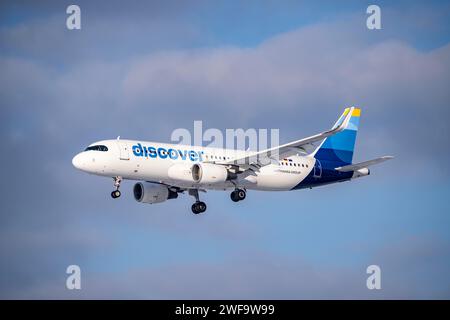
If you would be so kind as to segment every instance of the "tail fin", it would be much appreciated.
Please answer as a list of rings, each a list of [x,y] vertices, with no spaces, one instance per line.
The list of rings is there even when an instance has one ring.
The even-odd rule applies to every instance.
[[[323,166],[336,168],[335,167],[347,165],[352,163],[353,154],[359,122],[361,111],[359,108],[354,108],[352,115],[348,124],[344,130],[332,136],[326,138],[321,144],[313,153],[312,155],[321,162]],[[341,124],[351,108],[346,108],[341,116],[336,123],[333,128]]]

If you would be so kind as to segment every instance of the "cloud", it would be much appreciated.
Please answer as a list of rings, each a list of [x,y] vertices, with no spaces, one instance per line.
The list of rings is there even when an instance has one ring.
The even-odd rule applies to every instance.
[[[137,205],[126,191],[122,200],[114,202],[108,196],[112,181],[77,173],[71,166],[71,156],[93,141],[117,136],[167,141],[173,129],[192,126],[192,120],[203,119],[206,127],[231,128],[280,128],[283,142],[328,129],[346,105],[361,105],[363,113],[356,161],[393,153],[398,158],[378,171],[371,182],[376,186],[403,186],[392,182],[400,175],[404,184],[430,186],[430,223],[437,223],[437,203],[442,195],[433,192],[448,175],[448,136],[450,55],[448,43],[430,50],[424,50],[394,36],[379,37],[361,27],[361,19],[352,17],[342,22],[319,23],[271,37],[256,46],[201,46],[191,44],[208,42],[201,30],[176,14],[170,5],[154,11],[162,20],[147,19],[137,6],[127,18],[120,18],[120,28],[112,27],[122,5],[113,4],[101,16],[98,6],[85,11],[83,32],[73,34],[59,27],[65,16],[56,9],[42,8],[41,16],[0,27],[0,100],[1,132],[8,155],[0,158],[0,164],[5,170],[0,191],[5,200],[1,204],[1,296],[7,298],[111,297],[124,298],[251,298],[448,297],[448,289],[432,276],[422,274],[448,267],[447,242],[439,239],[404,241],[380,251],[361,263],[348,267],[333,263],[317,263],[305,253],[291,250],[292,242],[300,246],[300,238],[324,251],[318,253],[325,257],[328,246],[319,247],[315,233],[299,236],[298,230],[274,231],[277,227],[308,223],[317,227],[342,228],[341,239],[329,239],[324,232],[322,241],[338,242],[348,250],[344,230],[350,223],[338,219],[348,209],[335,206],[349,192],[373,192],[365,206],[395,198],[374,189],[337,189],[314,196],[252,194],[240,207],[231,207],[227,195],[208,193],[206,197],[212,204],[208,217],[187,216],[191,199],[150,206]],[[365,265],[379,260],[392,286],[377,295],[365,289]],[[79,293],[67,292],[64,287],[65,267],[75,262],[81,265],[86,278],[85,289]],[[410,203],[402,209],[405,215],[421,201],[421,189],[417,186],[415,197],[402,195],[401,200]],[[390,206],[379,212],[379,223],[392,223]],[[336,215],[333,226],[314,219],[329,219],[330,212]],[[339,195],[327,204],[322,200],[332,193]],[[417,275],[423,288],[409,281]],[[126,182],[122,189],[129,191],[133,182]],[[416,267],[411,273],[407,272],[411,260]],[[269,198],[274,205],[259,206]],[[277,224],[278,219],[287,219],[285,225]],[[405,227],[397,221],[394,228]],[[299,213],[305,220],[295,220]]]
[[[406,43],[392,40],[373,44],[365,42],[363,32],[354,34],[349,25],[335,26],[327,24],[305,28],[275,37],[254,48],[220,48],[156,53],[140,59],[133,63],[124,80],[123,92],[128,109],[136,106],[138,112],[145,112],[144,103],[160,106],[191,118],[210,119],[217,108],[227,110],[224,121],[234,126],[250,126],[262,118],[266,119],[264,123],[270,126],[267,120],[271,118],[273,126],[288,130],[292,136],[296,124],[300,124],[311,133],[317,130],[317,121],[314,129],[301,119],[315,118],[318,113],[336,115],[346,105],[356,105],[363,108],[363,116],[370,116],[370,121],[363,121],[361,131],[372,132],[364,137],[368,144],[362,151],[384,149],[402,158],[410,157],[410,151],[418,148],[422,151],[413,158],[423,161],[434,153],[434,160],[442,164],[441,159],[448,159],[448,152],[442,149],[450,130],[443,119],[449,116],[447,106],[450,98],[446,85],[450,79],[450,45],[428,52],[418,51]],[[321,129],[327,124],[321,121]],[[286,120],[286,116],[293,120]]]
[[[130,53],[134,55],[158,48],[178,48],[197,41],[200,34],[193,24],[187,23],[183,13],[183,9],[194,10],[197,4],[193,1],[188,5],[177,3],[176,6],[178,10],[174,10],[175,3],[171,1],[145,3],[137,1],[132,1],[127,4],[127,14],[123,15],[122,3],[118,1],[99,2],[85,1],[77,1],[81,9],[81,30],[71,31],[66,28],[66,8],[72,3],[68,1],[56,3],[50,1],[42,2],[37,7],[32,1],[18,4],[7,3],[2,11],[8,13],[7,18],[16,17],[16,19],[7,19],[0,26],[0,47],[4,55],[19,56],[35,59],[62,66],[69,64],[75,64],[84,60],[115,61],[126,58]]]
[[[3,111],[16,116],[31,111],[35,120],[44,123],[49,135],[69,139],[75,135],[74,129],[85,135],[99,127],[95,121],[83,121],[87,118],[102,118],[101,129],[104,136],[140,136],[167,140],[173,128],[190,126],[193,120],[202,119],[207,125],[222,128],[238,127],[281,128],[283,142],[328,128],[346,105],[357,105],[363,107],[362,140],[369,142],[361,145],[361,154],[382,149],[401,158],[409,157],[410,151],[418,148],[422,151],[414,157],[418,161],[428,161],[428,154],[436,155],[433,159],[439,166],[448,160],[448,152],[442,147],[450,131],[444,120],[448,115],[449,94],[445,84],[450,81],[449,45],[426,52],[421,51],[404,42],[391,39],[373,40],[365,28],[354,28],[359,19],[351,18],[346,21],[317,24],[275,36],[254,47],[224,47],[189,49],[180,48],[162,49],[157,43],[158,51],[147,46],[148,55],[132,53],[119,60],[102,60],[83,55],[71,65],[64,59],[64,68],[41,60],[3,57],[0,61],[4,73],[0,79]],[[86,43],[71,43],[64,34],[56,41],[76,53],[79,48],[85,49],[98,38],[102,28],[93,26]],[[37,38],[31,35],[21,35],[21,26],[3,30],[6,35],[2,42],[5,47],[21,39]],[[67,128],[63,131],[61,123],[53,122],[53,118],[70,118],[77,125],[73,129]],[[117,123],[119,118],[133,126],[107,128],[103,123]],[[63,50],[42,45],[62,60],[66,56]],[[108,56],[109,46],[100,43],[92,48]],[[433,128],[418,130],[422,123],[433,123]],[[38,20],[38,27],[30,29],[43,34],[50,34],[42,31]],[[216,116],[216,110],[226,110],[219,120]],[[36,46],[21,48],[27,54]],[[21,125],[10,132],[17,135]],[[43,57],[49,57],[48,52],[42,51]],[[318,112],[330,117],[317,117]],[[173,113],[180,114],[179,118],[172,118]]]
[[[350,266],[341,266],[331,265],[317,267],[299,256],[294,258],[266,252],[249,252],[238,250],[222,261],[214,263],[205,261],[180,264],[168,264],[161,267],[145,266],[129,269],[123,273],[107,272],[95,272],[87,268],[83,269],[82,290],[77,292],[69,291],[58,285],[54,280],[33,286],[26,292],[14,292],[14,297],[25,298],[29,297],[48,298],[100,298],[121,299],[125,298],[142,299],[381,299],[447,299],[450,293],[449,284],[442,276],[448,268],[448,244],[440,239],[429,239],[418,237],[414,239],[400,239],[388,247],[381,248],[361,263]],[[381,267],[381,290],[368,290],[366,286],[367,275],[366,267],[374,263]]]

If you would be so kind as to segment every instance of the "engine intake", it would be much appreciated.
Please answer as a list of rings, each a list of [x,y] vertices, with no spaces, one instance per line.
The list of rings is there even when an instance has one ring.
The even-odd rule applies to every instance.
[[[169,199],[173,199],[178,197],[178,193],[167,188],[167,186],[159,184],[147,182],[139,182],[134,185],[133,190],[133,194],[136,201],[143,203],[150,203],[150,204],[163,202]]]

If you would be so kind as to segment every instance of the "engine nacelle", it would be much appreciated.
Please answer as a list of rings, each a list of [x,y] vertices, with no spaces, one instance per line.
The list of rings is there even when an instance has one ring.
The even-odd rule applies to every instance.
[[[134,185],[133,192],[135,200],[142,203],[150,203],[150,204],[163,202],[169,199],[178,198],[178,193],[174,191],[168,189],[168,187],[164,185],[146,182],[139,182]]]
[[[198,163],[193,165],[191,170],[192,172],[192,177],[195,183],[208,184],[212,184],[221,183],[226,181],[230,179],[230,175],[228,171],[224,166],[206,163]]]
[[[352,178],[357,178],[370,175],[370,170],[367,168],[360,168],[362,169],[355,170],[353,174]]]

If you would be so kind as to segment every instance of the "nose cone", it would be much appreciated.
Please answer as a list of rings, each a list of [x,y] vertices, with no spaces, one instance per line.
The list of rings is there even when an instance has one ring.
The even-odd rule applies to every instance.
[[[83,158],[81,154],[77,154],[77,155],[73,157],[72,162],[73,166],[78,169],[81,170],[83,169],[84,163],[82,162],[84,162],[82,158]]]

